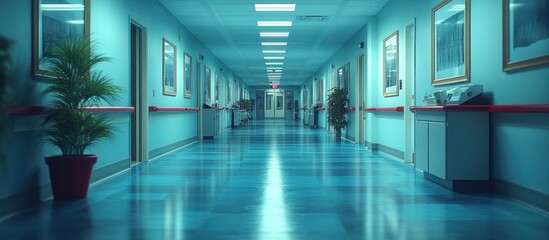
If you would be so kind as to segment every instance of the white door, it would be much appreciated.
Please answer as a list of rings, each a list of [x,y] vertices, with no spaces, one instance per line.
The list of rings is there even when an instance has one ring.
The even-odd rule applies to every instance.
[[[405,76],[404,86],[405,92],[405,108],[404,112],[405,126],[405,151],[404,162],[413,162],[414,138],[414,121],[415,117],[413,113],[409,111],[410,107],[414,105],[415,95],[415,24],[415,19],[405,26],[405,42],[406,46],[405,59],[406,63],[405,68],[406,69]]]
[[[284,113],[285,109],[284,105],[284,93],[282,90],[278,90],[270,89],[272,90],[267,90],[265,94],[265,118],[284,118]]]
[[[275,100],[274,101],[275,96],[274,92],[273,92],[269,90],[267,92],[266,90],[265,102],[264,107],[265,105],[265,118],[274,118],[275,114],[274,110],[274,106]]]
[[[275,116],[273,117],[278,118],[284,118],[285,116],[285,106],[284,101],[285,103],[284,95],[282,90],[278,90],[277,92],[275,89]]]

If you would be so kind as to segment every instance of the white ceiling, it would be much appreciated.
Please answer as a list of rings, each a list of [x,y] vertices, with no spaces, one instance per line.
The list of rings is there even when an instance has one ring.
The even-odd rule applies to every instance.
[[[262,50],[273,49],[283,49],[287,50],[286,54],[268,54],[272,56],[284,56],[282,78],[280,82],[280,86],[293,86],[300,85],[321,67],[332,55],[364,26],[368,17],[376,14],[389,0],[300,0],[288,1],[274,0],[270,1],[260,0],[253,1],[249,0],[159,0],[178,20],[217,56],[237,75],[250,86],[265,86],[269,85],[264,57]],[[254,3],[296,3],[296,12],[255,12]],[[293,21],[293,27],[257,27],[257,21]],[[275,32],[286,31],[290,33],[289,37],[259,37],[259,31],[266,31]],[[289,44],[283,47],[261,46],[261,41],[285,41]],[[301,21],[301,16],[322,16],[326,17],[324,21]]]

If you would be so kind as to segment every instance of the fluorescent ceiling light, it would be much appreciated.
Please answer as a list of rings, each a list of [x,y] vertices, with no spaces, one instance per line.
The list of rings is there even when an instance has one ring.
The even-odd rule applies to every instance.
[[[287,42],[262,42],[261,45],[264,46],[286,46],[287,44]]]
[[[289,32],[260,32],[260,37],[287,37],[289,36]]]
[[[84,11],[84,5],[82,4],[40,4],[40,10],[47,11]]]
[[[260,26],[292,26],[292,21],[257,21],[257,25]]]
[[[282,73],[282,72],[281,68],[280,70],[270,69],[265,70],[268,72],[266,73]]]
[[[83,20],[68,20],[66,21],[68,24],[72,24],[81,25],[85,24],[85,21]]]
[[[280,75],[283,73],[272,72],[268,72],[267,75]]]
[[[275,73],[281,73],[282,72],[281,68],[280,70],[274,70]]]
[[[295,11],[296,4],[255,4],[255,11]]]
[[[282,70],[282,67],[269,67],[265,68],[268,70]]]
[[[283,65],[283,63],[281,62],[267,62],[264,64],[269,65]]]
[[[266,54],[285,54],[286,52],[286,50],[263,50],[262,52]]]
[[[281,56],[267,56],[263,58],[266,60],[282,60],[286,58],[282,56]]]

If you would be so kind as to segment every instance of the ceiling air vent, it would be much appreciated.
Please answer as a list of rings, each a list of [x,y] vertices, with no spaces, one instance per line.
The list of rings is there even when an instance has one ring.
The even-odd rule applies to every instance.
[[[326,18],[325,16],[321,16],[318,15],[314,16],[304,16],[298,17],[300,21],[311,22],[320,22],[325,20]]]

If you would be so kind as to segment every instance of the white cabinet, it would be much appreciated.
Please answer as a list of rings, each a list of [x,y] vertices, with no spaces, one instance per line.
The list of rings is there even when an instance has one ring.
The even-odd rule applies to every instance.
[[[203,138],[206,139],[212,139],[216,136],[217,136],[219,132],[220,124],[219,110],[215,109],[203,109],[202,124],[203,134]]]
[[[447,187],[452,188],[457,181],[484,180],[489,180],[489,113],[486,111],[475,111],[447,110],[442,107],[438,110],[428,109],[423,110],[415,108],[416,115],[415,132],[415,166],[424,172],[426,177],[432,180],[434,175],[436,181]]]

